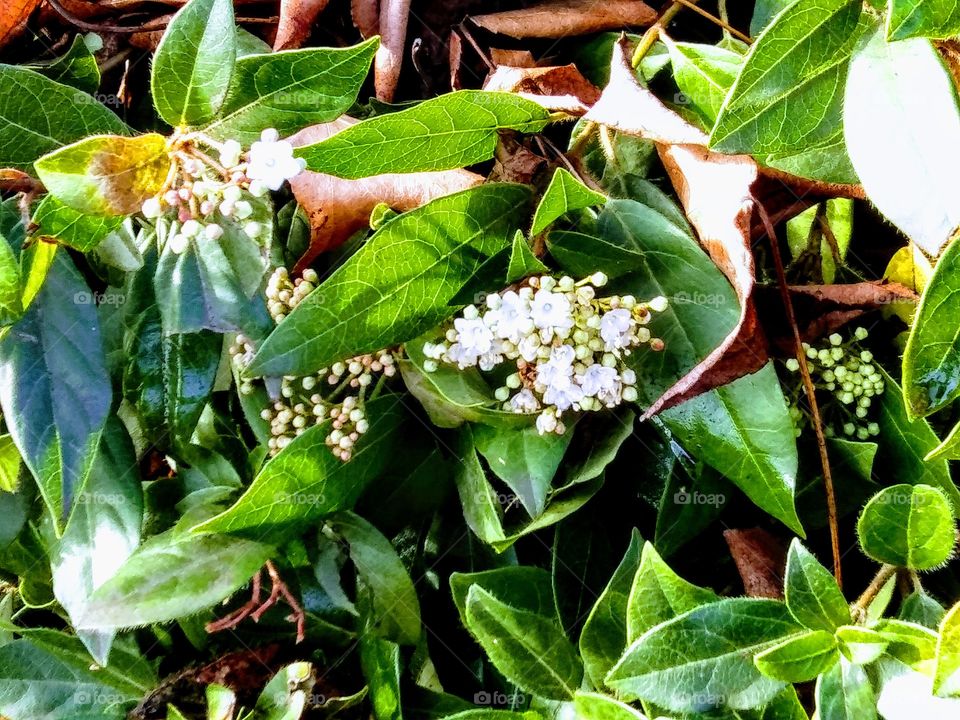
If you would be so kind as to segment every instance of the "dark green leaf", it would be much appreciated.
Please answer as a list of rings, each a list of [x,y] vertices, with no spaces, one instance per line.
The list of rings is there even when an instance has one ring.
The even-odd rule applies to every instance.
[[[876,720],[876,700],[870,680],[862,667],[851,664],[842,659],[819,678],[816,685],[816,707],[820,720]]]
[[[55,81],[75,88],[91,95],[95,94],[100,85],[101,76],[99,67],[93,55],[81,35],[77,35],[65,54],[48,63],[27,66],[45,76]]]
[[[758,669],[766,676],[789,683],[807,682],[815,679],[823,672],[835,665],[839,660],[837,641],[832,632],[821,630],[813,630],[790,638],[779,644],[756,655],[754,661]]]
[[[160,117],[173,127],[203,124],[212,119],[223,105],[233,73],[237,50],[232,0],[190,0],[171,20],[155,52],[151,76],[151,89],[155,106]]]
[[[531,235],[538,235],[543,232],[555,221],[570,212],[602,204],[607,200],[606,196],[590,189],[568,171],[563,168],[558,168],[555,172],[537,207],[531,229]]]
[[[550,272],[547,266],[534,254],[522,232],[518,230],[514,236],[511,250],[506,278],[507,283],[512,283],[532,275]]]
[[[944,607],[922,589],[918,589],[909,595],[903,600],[898,617],[902,620],[922,625],[931,629],[936,629],[942,620],[945,613]]]
[[[399,645],[372,633],[363,633],[360,637],[360,663],[367,685],[376,720],[402,720],[400,688],[401,670]]]
[[[787,559],[785,583],[785,594],[787,606],[794,618],[803,625],[812,630],[823,630],[832,633],[837,627],[850,623],[851,617],[847,603],[834,578],[801,543],[798,539],[794,539],[790,547]]]
[[[546,617],[557,617],[549,573],[541,568],[530,566],[509,566],[491,570],[472,573],[453,573],[450,578],[450,584],[453,601],[459,612],[462,622],[466,625],[466,605],[468,592],[472,586],[477,585],[512,607],[534,613]]]
[[[535,102],[507,93],[464,90],[425,101],[409,109],[374,117],[348,128],[321,142],[298,149],[297,155],[305,159],[309,170],[354,179],[390,172],[406,173],[459,168],[489,159],[493,156],[500,130],[512,129],[527,132],[538,132],[548,123],[549,113]]]
[[[85,215],[64,204],[53,195],[47,195],[36,208],[32,221],[38,226],[33,235],[37,237],[55,238],[58,242],[82,252],[90,251],[99,245],[106,237],[123,223],[123,216]]]
[[[247,372],[253,375],[305,374],[335,361],[416,338],[457,310],[447,304],[487,258],[507,247],[528,208],[531,192],[524,186],[508,184],[487,184],[439,199],[390,221],[369,239],[365,245],[303,301],[264,342]]]

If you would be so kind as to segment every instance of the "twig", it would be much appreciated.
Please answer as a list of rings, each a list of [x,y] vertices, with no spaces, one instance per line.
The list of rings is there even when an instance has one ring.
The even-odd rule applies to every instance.
[[[461,37],[466,40],[485,64],[490,72],[496,71],[496,66],[492,60],[482,49],[469,31],[464,23],[461,23],[453,29],[453,32],[458,32]]]
[[[653,46],[661,33],[685,5],[675,0],[658,18],[645,32],[637,46],[632,57],[631,64],[635,70],[643,59]]]
[[[893,575],[897,572],[898,568],[893,565],[886,564],[882,566],[866,589],[851,607],[855,614],[862,616],[866,611],[869,605]]]
[[[727,32],[748,45],[752,43],[752,39],[732,26],[724,20],[695,5],[693,0],[674,0],[677,2],[699,14],[717,25]]]
[[[769,239],[780,291],[786,314],[794,339],[796,357],[798,361],[808,402],[810,406],[823,471],[833,558],[833,571],[838,584],[842,590],[842,580],[841,557],[835,492],[821,417],[815,395],[815,390],[807,362],[787,282],[775,229],[770,218],[762,204],[755,198],[753,199]]]
[[[172,17],[164,17],[156,18],[135,26],[120,26],[107,23],[92,23],[82,19],[73,14],[57,0],[46,0],[52,9],[66,21],[77,28],[86,31],[119,34],[133,34],[164,29],[169,23]],[[236,23],[265,24],[274,24],[278,21],[277,17],[262,18],[256,17],[237,17]]]
[[[209,634],[235,628],[249,616],[256,622],[259,622],[263,615],[278,602],[281,596],[290,607],[293,613],[287,618],[295,622],[297,628],[296,643],[302,642],[305,636],[305,613],[282,579],[272,561],[267,561],[265,567],[271,580],[271,591],[266,601],[261,601],[262,581],[262,570],[258,571],[252,582],[251,598],[241,607],[219,620],[206,624],[205,629]]]

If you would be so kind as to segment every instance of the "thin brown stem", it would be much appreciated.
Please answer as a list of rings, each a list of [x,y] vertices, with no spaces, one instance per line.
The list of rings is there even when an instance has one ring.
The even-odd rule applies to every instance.
[[[752,40],[751,38],[730,25],[724,20],[695,5],[694,0],[674,0],[678,3],[692,10],[720,27],[738,39],[747,44],[751,44]]]
[[[645,32],[634,51],[631,62],[634,69],[638,68],[642,60],[653,46],[658,38],[661,31],[665,29],[684,6],[681,2],[674,1]]]
[[[842,574],[837,511],[835,492],[821,417],[816,398],[814,385],[811,377],[790,294],[776,232],[770,217],[760,202],[755,197],[754,201],[768,237],[777,276],[778,283],[787,318],[794,338],[795,354],[798,361],[805,391],[810,408],[822,466],[827,503],[828,519],[833,559],[833,572],[838,584],[842,590]]]
[[[898,570],[897,566],[885,564],[879,570],[869,585],[851,607],[855,614],[861,616],[866,613],[867,609],[870,604],[890,579]]]

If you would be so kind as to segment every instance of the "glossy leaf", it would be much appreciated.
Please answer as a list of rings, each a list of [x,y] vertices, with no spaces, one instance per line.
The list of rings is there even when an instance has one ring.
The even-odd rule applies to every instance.
[[[261,543],[225,535],[205,534],[180,535],[168,531],[150,539],[125,561],[115,574],[91,595],[83,615],[76,622],[79,630],[111,630],[169,621],[197,613],[220,602],[247,582],[275,552],[273,548]]]
[[[111,111],[82,92],[49,79],[34,71],[10,65],[0,65],[0,166],[29,170],[36,159],[60,147],[94,134],[106,133],[123,134],[127,128]]]
[[[456,446],[459,465],[456,469],[454,477],[466,524],[478,538],[487,543],[493,543],[506,540],[499,503],[495,492],[488,482],[478,457],[471,429],[468,425],[460,431]]]
[[[332,428],[329,420],[306,431],[266,464],[240,499],[226,511],[202,523],[197,529],[207,532],[246,532],[262,538],[269,532],[283,532],[290,526],[319,519],[338,511],[351,508],[369,482],[387,467],[395,439],[394,435],[404,416],[395,399],[389,396],[368,402],[366,409],[370,427],[367,435],[356,444],[350,463],[345,463],[334,457],[324,440]]]
[[[95,94],[100,85],[101,76],[99,67],[93,54],[87,46],[83,36],[77,35],[65,53],[54,60],[44,64],[38,63],[29,67],[50,79],[90,94]]]
[[[785,596],[787,606],[794,618],[808,629],[832,632],[839,626],[850,623],[851,617],[847,603],[833,575],[795,538],[790,547],[787,559],[785,583]]]
[[[812,630],[789,639],[756,655],[754,661],[758,669],[766,676],[789,683],[807,682],[813,680],[838,662],[839,656],[837,641],[832,632],[821,630]]]
[[[570,212],[602,204],[607,200],[606,196],[587,187],[564,168],[558,168],[554,174],[536,209],[531,230],[531,235],[537,235],[543,232],[555,221]]]
[[[960,336],[956,331],[960,315],[960,242],[952,242],[937,262],[933,273],[926,286],[915,314],[903,360],[903,393],[909,413],[914,416],[925,416],[944,408],[960,395]]]
[[[645,543],[642,552],[641,561],[631,586],[626,613],[628,643],[632,643],[651,628],[696,608],[716,601],[718,596],[711,590],[696,586],[680,578],[660,557],[653,545]]]
[[[473,585],[468,593],[466,603],[467,627],[483,648],[492,662],[506,678],[523,690],[555,700],[571,700],[582,680],[583,668],[575,648],[566,638],[557,620],[510,607],[479,586]]]
[[[886,37],[888,41],[896,41],[917,37],[946,39],[960,34],[960,8],[948,0],[890,0],[886,23]]]
[[[166,137],[152,133],[133,137],[101,135],[90,137],[46,155],[35,162],[36,171],[49,192],[66,205],[82,213],[92,215],[127,215],[138,212],[146,199],[159,194],[170,172],[171,161],[168,156]]]
[[[934,629],[938,627],[946,612],[943,606],[923,590],[919,589],[910,594],[903,600],[898,617],[902,620],[922,625],[929,628]]]
[[[0,342],[0,404],[11,435],[25,462],[36,479],[46,505],[56,525],[63,522],[76,494],[86,478],[112,400],[112,390],[106,367],[98,320],[91,292],[68,255],[59,253],[33,304],[24,317]]]
[[[112,232],[118,228],[125,219],[121,216],[86,215],[66,205],[52,195],[46,195],[38,205],[32,219],[37,226],[34,236],[52,238],[62,244],[83,252],[93,250]]]
[[[356,100],[378,45],[378,38],[347,48],[314,48],[273,53],[246,55],[237,61],[229,90],[218,117],[204,130],[213,136],[226,139],[233,138],[244,144],[257,140],[263,128],[274,128],[284,137],[310,125],[332,121],[347,111]]]
[[[634,578],[641,563],[641,546],[645,547],[638,531],[634,530],[625,554],[606,587],[597,600],[589,614],[581,632],[579,644],[586,674],[595,688],[602,688],[604,678],[620,658],[627,644],[627,620],[628,602]]]
[[[859,36],[861,3],[856,0],[798,0],[774,18],[751,47],[736,81],[727,96],[711,135],[711,147],[724,153],[751,153],[762,163],[799,175],[832,182],[856,183],[856,176],[844,151],[842,110],[843,94],[849,60]]]
[[[518,230],[515,234],[512,244],[506,278],[508,284],[539,273],[549,273],[549,269],[534,253],[522,232]]]
[[[477,585],[512,607],[524,610],[546,617],[557,617],[550,575],[546,570],[532,566],[507,566],[491,570],[471,573],[453,573],[450,578],[450,583],[452,598],[462,620],[466,625],[466,608],[467,596],[471,587]]]
[[[928,254],[936,257],[960,222],[960,211],[944,183],[950,183],[950,168],[960,161],[960,112],[950,76],[930,42],[921,38],[887,43],[880,28],[858,50],[852,60],[844,98],[844,132],[849,156],[869,198],[884,215]]]
[[[203,124],[214,117],[223,105],[232,76],[237,52],[232,0],[190,0],[171,20],[155,52],[151,75],[151,89],[155,106],[160,117],[173,127]]]
[[[408,572],[388,539],[366,520],[351,512],[343,512],[329,520],[330,528],[347,542],[351,559],[361,580],[372,596],[370,611],[374,618],[368,619],[382,636],[401,644],[415,644],[420,636],[420,606],[413,583]]]
[[[681,93],[675,98],[677,104],[689,107],[694,110],[708,127],[712,127],[720,112],[721,107],[743,64],[743,56],[739,53],[712,45],[669,41],[665,40],[670,56],[674,78]]]
[[[374,717],[378,720],[402,720],[400,688],[401,677],[400,648],[398,644],[370,633],[360,634],[359,650],[361,669],[366,680]]]
[[[307,374],[335,361],[416,338],[457,310],[447,304],[487,258],[507,247],[527,208],[531,192],[524,186],[505,184],[488,184],[442,198],[395,218],[370,238],[365,245],[303,301],[264,342],[248,370],[251,375]]]
[[[538,132],[547,124],[549,114],[543,107],[533,101],[506,93],[467,90],[444,95],[421,103],[409,109],[375,117],[352,126],[321,142],[298,149],[296,154],[306,160],[308,169],[341,177],[354,179],[388,172],[405,173],[459,168],[489,159],[493,156],[500,130],[514,129],[524,132]]]
[[[939,627],[939,632],[933,690],[936,695],[960,697],[960,602],[945,615]]]
[[[605,682],[626,697],[637,697],[676,712],[697,712],[707,707],[723,705],[733,709],[749,709],[768,702],[784,687],[782,683],[763,676],[753,663],[752,656],[801,631],[782,603],[766,599],[730,598],[699,607],[651,629],[632,644]]]
[[[876,700],[872,686],[866,673],[861,666],[851,664],[842,659],[818,678],[815,691],[817,712],[820,720],[873,720],[877,717],[876,708]]]
[[[16,322],[23,315],[23,308],[21,284],[19,262],[6,238],[0,233],[0,326],[8,326]]]
[[[884,653],[889,643],[887,639],[880,633],[875,630],[863,626],[845,625],[836,629],[836,635],[841,652],[848,661],[856,665],[865,665],[873,662]]]
[[[951,556],[955,542],[956,529],[950,505],[943,493],[931,486],[902,484],[886,488],[872,498],[861,514],[857,524],[858,537],[863,551],[876,561],[918,570],[928,570],[943,564]]]
[[[576,716],[585,720],[646,720],[646,716],[631,706],[609,696],[598,693],[584,692],[577,692],[574,702]]]

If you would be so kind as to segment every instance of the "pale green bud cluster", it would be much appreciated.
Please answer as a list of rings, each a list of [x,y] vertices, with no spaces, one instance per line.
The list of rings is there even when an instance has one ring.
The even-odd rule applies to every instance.
[[[852,339],[847,341],[838,333],[830,334],[826,343],[816,347],[808,343],[803,344],[807,365],[816,390],[820,391],[818,397],[822,417],[830,416],[835,422],[825,423],[825,434],[866,440],[879,434],[879,425],[870,419],[873,398],[883,394],[885,387],[883,376],[877,368],[871,351],[860,348],[858,343],[868,337],[868,330],[858,326]],[[798,436],[806,420],[806,416],[795,401],[789,410]],[[799,361],[791,357],[784,365],[791,373],[799,373]]]
[[[368,395],[377,393],[382,383],[397,375],[397,352],[385,349],[374,353],[357,356],[321,369],[308,376],[286,376],[281,379],[279,397],[261,411],[261,418],[270,423],[269,451],[271,455],[277,454],[310,427],[330,421],[331,429],[325,440],[334,456],[345,462],[351,459],[356,444],[370,427],[363,404]],[[303,276],[292,281],[286,268],[280,267],[270,276],[266,292],[269,311],[278,324],[315,288],[319,279],[313,270],[304,271]],[[256,351],[248,339],[240,335],[230,349],[234,362],[240,370],[249,363]],[[246,380],[240,384],[240,392],[246,394],[254,392],[253,382]]]
[[[636,373],[624,362],[634,349],[645,344],[655,351],[662,350],[665,344],[646,327],[654,314],[667,309],[667,300],[660,296],[644,303],[629,295],[598,298],[597,288],[608,282],[603,272],[578,281],[568,276],[557,278],[547,275],[530,278],[517,287],[487,296],[480,306],[470,305],[446,328],[442,340],[424,345],[426,371],[435,371],[441,363],[489,371],[507,362],[517,368],[493,394],[502,409],[516,413],[539,413],[536,426],[541,433],[566,431],[560,416],[567,411],[595,411],[638,400]]]

